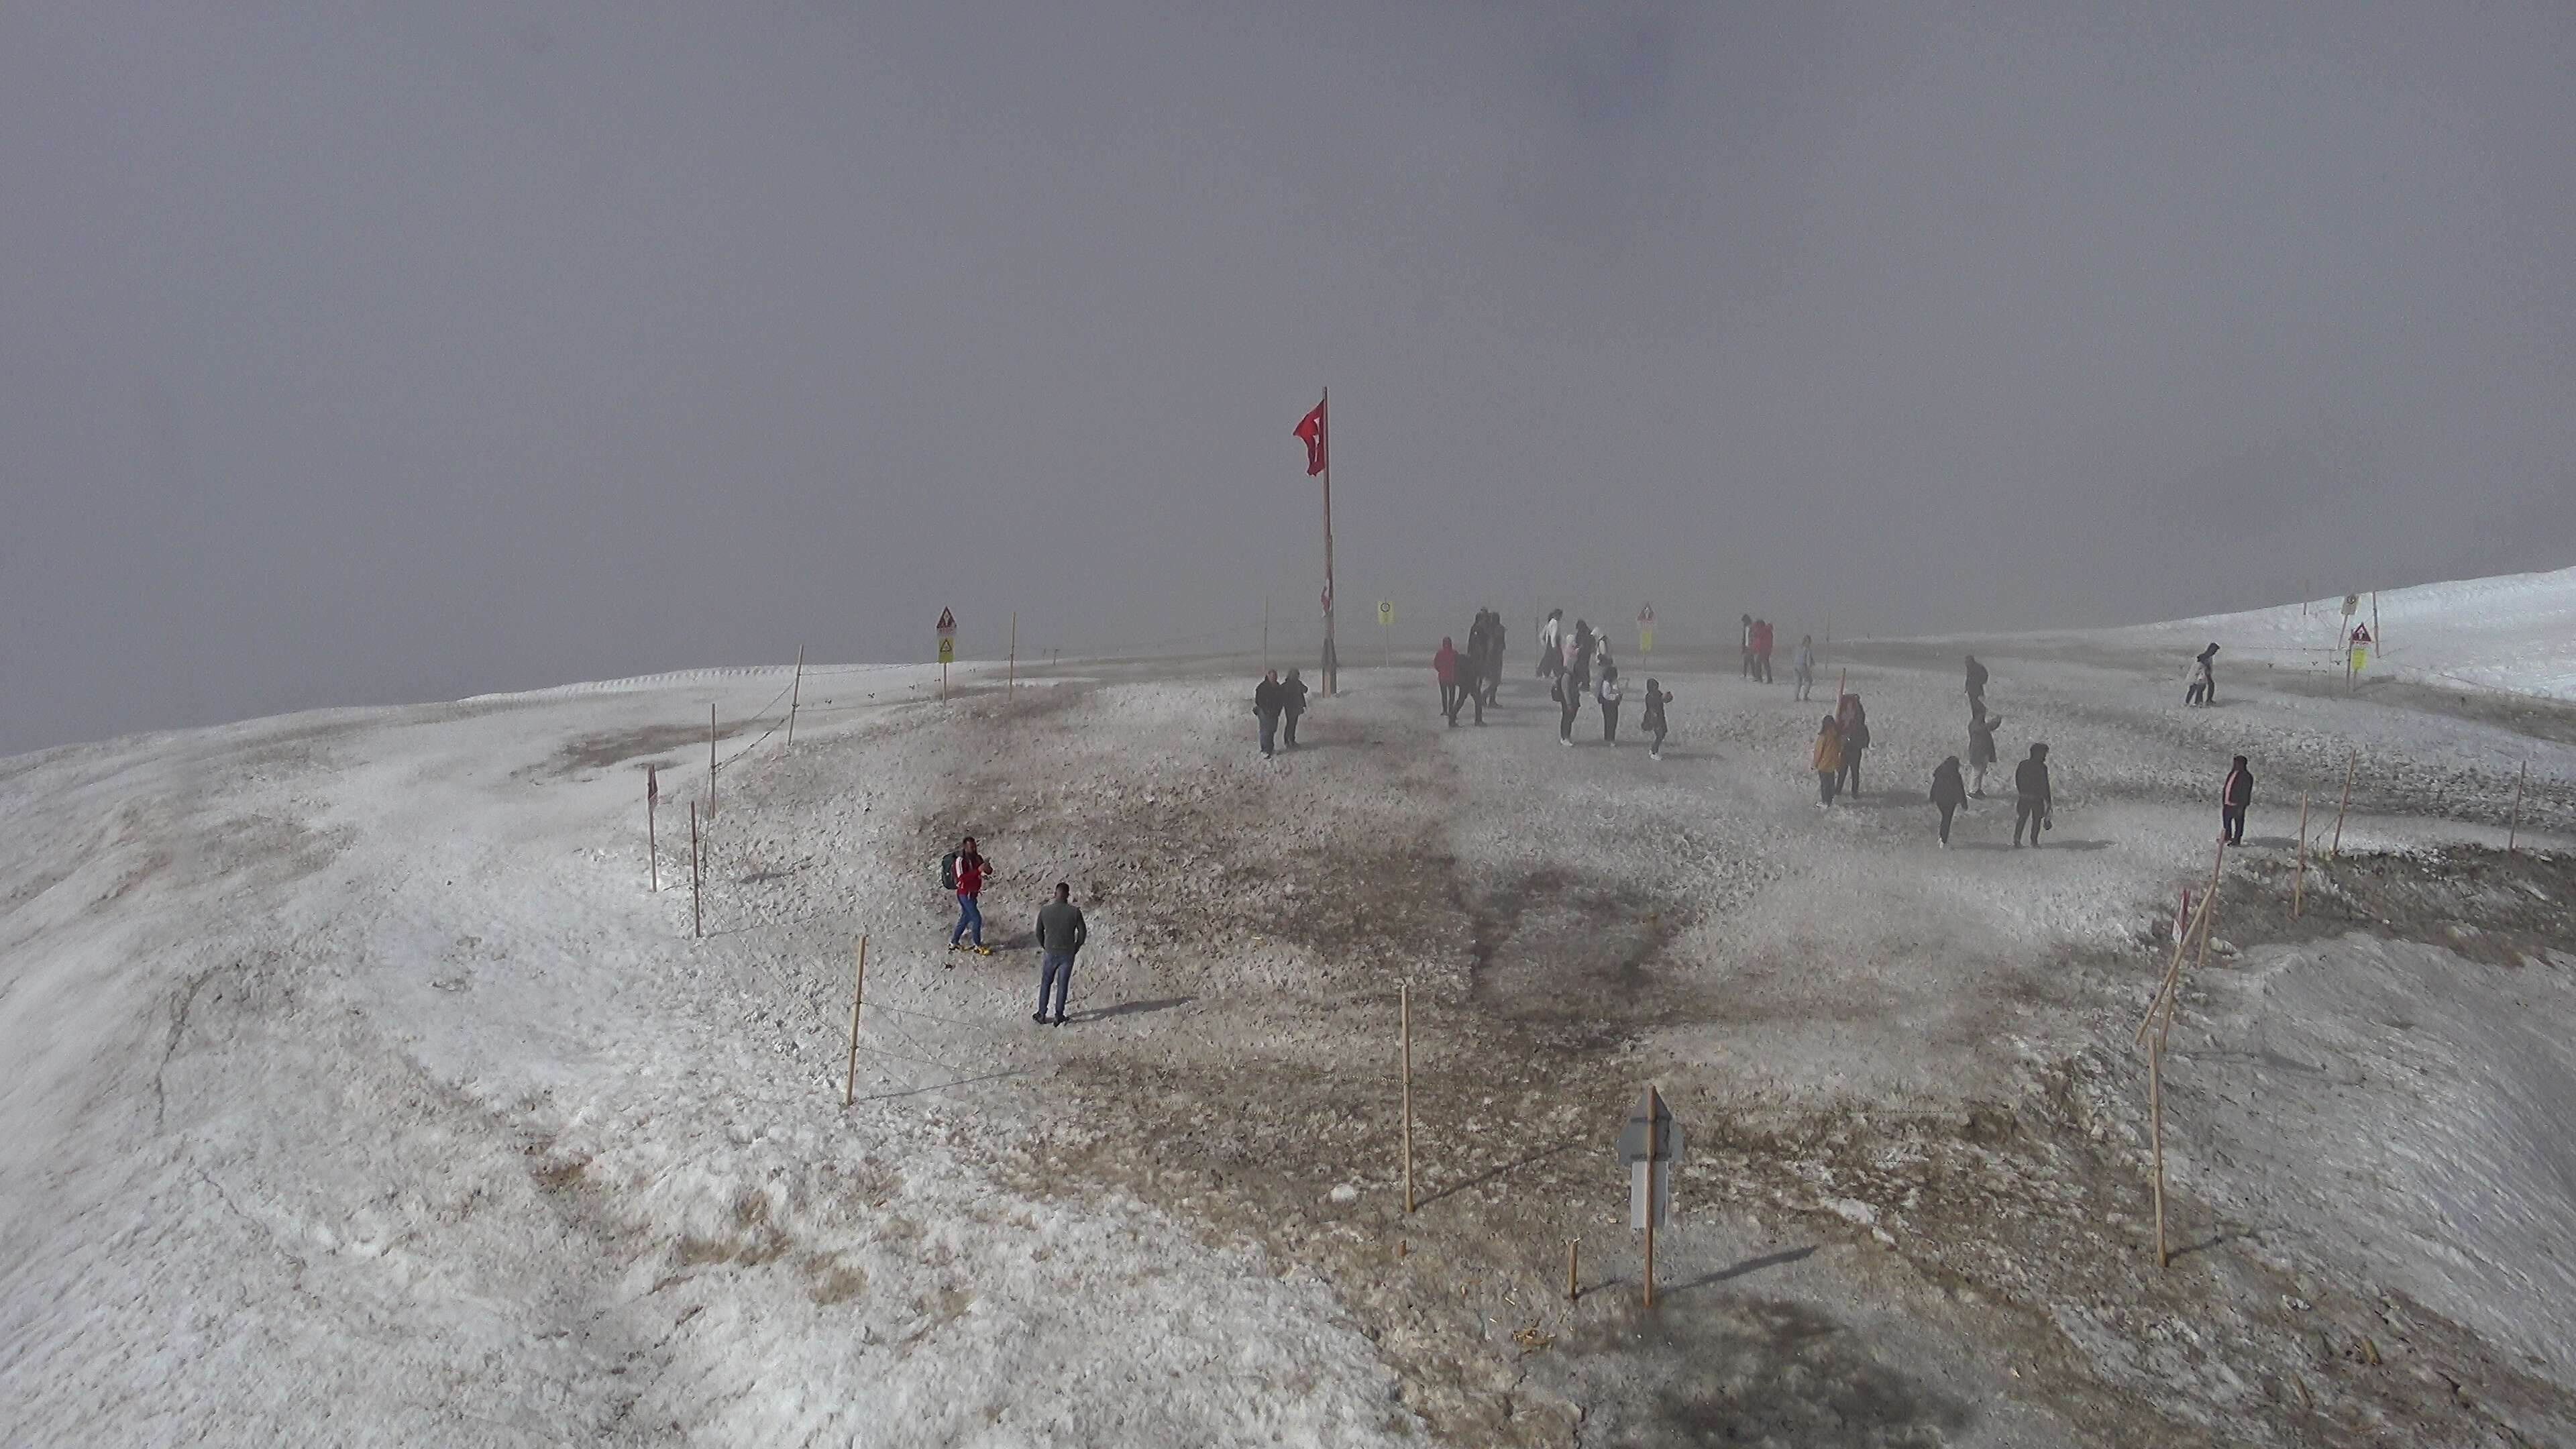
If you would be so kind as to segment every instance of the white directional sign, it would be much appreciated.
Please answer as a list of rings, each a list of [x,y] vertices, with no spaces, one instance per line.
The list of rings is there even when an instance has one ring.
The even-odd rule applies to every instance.
[[[1680,1160],[1683,1143],[1682,1132],[1658,1094],[1650,1087],[1632,1110],[1620,1135],[1618,1149],[1622,1160],[1630,1166],[1632,1179],[1631,1228],[1646,1228],[1650,1193],[1655,1223],[1669,1222],[1672,1167]]]

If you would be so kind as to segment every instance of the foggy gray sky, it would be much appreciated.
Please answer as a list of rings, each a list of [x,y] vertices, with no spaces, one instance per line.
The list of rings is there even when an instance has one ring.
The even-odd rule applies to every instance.
[[[1343,627],[1366,640],[1365,602],[1391,596],[1421,638],[1492,602],[1521,626],[1542,600],[1621,620],[1651,597],[1674,643],[1761,611],[1790,632],[2069,625],[2163,617],[2321,592],[2576,561],[2576,6],[2147,6],[1348,4],[138,6],[87,0],[0,10],[0,749],[323,705],[431,698],[705,664],[926,657],[941,604],[965,619],[964,651],[996,654],[1012,607],[1026,647],[1111,648],[1279,614],[1310,627],[1321,573],[1316,496],[1289,428],[1331,385]]]

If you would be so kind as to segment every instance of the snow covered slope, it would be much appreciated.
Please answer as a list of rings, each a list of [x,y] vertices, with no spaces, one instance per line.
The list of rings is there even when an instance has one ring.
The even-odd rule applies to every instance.
[[[2429,584],[2380,592],[2375,599],[2380,638],[2367,678],[2389,676],[2432,685],[2450,684],[2576,700],[2576,567],[2552,571]],[[2221,669],[2241,671],[2251,663],[2341,677],[2345,622],[2339,598],[2122,628],[2007,636],[2017,642],[2082,644],[2098,648],[2155,650],[2183,661],[2209,641],[2222,643]],[[2369,624],[2374,614],[2373,597],[2362,594],[2357,619]]]

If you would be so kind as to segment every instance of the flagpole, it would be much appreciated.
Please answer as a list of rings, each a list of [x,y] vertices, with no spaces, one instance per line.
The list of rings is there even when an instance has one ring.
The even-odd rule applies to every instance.
[[[1324,456],[1323,481],[1323,508],[1326,575],[1323,660],[1324,692],[1327,696],[1338,695],[1338,659],[1335,638],[1335,612],[1338,601],[1334,586],[1333,541],[1331,517],[1329,387],[1322,394]]]

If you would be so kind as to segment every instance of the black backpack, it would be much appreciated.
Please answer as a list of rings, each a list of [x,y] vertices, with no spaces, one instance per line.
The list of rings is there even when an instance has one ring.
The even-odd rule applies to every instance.
[[[943,856],[940,867],[940,878],[944,888],[953,891],[959,888],[957,866],[961,852],[952,851]]]

